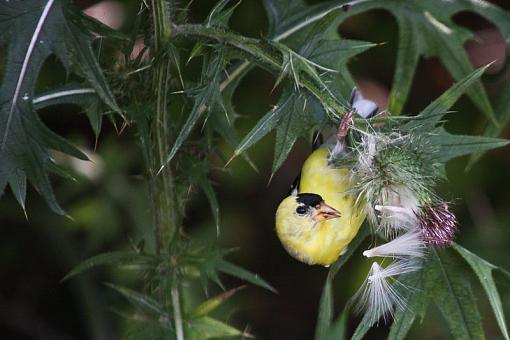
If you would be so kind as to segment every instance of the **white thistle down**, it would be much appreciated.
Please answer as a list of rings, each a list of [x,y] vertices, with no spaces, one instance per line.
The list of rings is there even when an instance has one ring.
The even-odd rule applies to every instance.
[[[393,263],[385,268],[381,267],[377,262],[373,263],[365,281],[355,296],[360,298],[360,303],[358,308],[359,312],[364,310],[370,324],[375,324],[382,316],[385,321],[388,316],[393,316],[395,309],[406,309],[406,302],[395,287],[396,281],[390,283],[389,279],[394,276],[418,270],[421,267],[412,261],[405,261],[401,260]]]
[[[372,257],[390,257],[399,258],[410,257],[421,258],[424,254],[426,244],[424,240],[421,231],[417,229],[413,229],[382,245],[364,251],[363,255],[369,258]]]
[[[369,215],[374,216],[372,221],[374,225],[378,225],[386,236],[392,236],[397,232],[403,230],[407,231],[417,227],[418,223],[417,213],[420,209],[418,199],[414,193],[408,188],[402,185],[391,185],[381,189],[379,203],[369,208]]]

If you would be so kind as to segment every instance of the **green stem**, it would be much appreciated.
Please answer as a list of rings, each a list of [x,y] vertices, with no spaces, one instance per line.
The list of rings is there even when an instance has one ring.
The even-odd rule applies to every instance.
[[[163,46],[169,39],[171,33],[169,16],[167,4],[164,0],[152,0],[152,11],[154,30],[154,55],[158,61],[154,69],[154,80],[153,87],[156,94],[155,112],[151,124],[151,130],[154,148],[152,152],[152,164],[149,170],[151,178],[150,183],[151,197],[152,201],[156,250],[158,254],[169,245],[177,229],[177,212],[175,200],[173,175],[171,166],[166,167],[158,176],[157,170],[163,162],[169,150],[170,134],[167,119],[168,115],[167,108],[167,98],[170,75],[170,58],[163,58],[164,52]]]

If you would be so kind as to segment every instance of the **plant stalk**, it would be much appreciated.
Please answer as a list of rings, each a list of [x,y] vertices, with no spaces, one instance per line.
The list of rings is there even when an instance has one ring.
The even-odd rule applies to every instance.
[[[170,58],[164,58],[164,45],[168,40],[171,34],[168,8],[164,0],[151,0],[154,31],[153,54],[158,61],[154,69],[154,80],[153,87],[156,95],[155,112],[151,124],[151,131],[153,142],[152,159],[150,173],[150,186],[153,211],[154,228],[156,253],[160,253],[163,248],[168,247],[177,229],[177,212],[175,200],[173,175],[171,166],[167,166],[158,175],[157,171],[169,151],[170,135],[168,123],[167,97],[170,74]]]
[[[158,170],[169,152],[168,148],[170,144],[169,113],[167,109],[170,73],[170,59],[165,53],[165,45],[169,40],[171,33],[171,26],[169,8],[165,0],[151,0],[154,31],[153,53],[155,57],[154,80],[153,86],[156,95],[155,112],[151,124],[151,132],[153,140],[152,159],[150,172],[151,178],[151,195],[153,203],[154,229],[157,254],[169,249],[172,240],[178,229],[178,208],[171,163],[158,172]],[[184,334],[179,293],[179,282],[175,276],[172,281],[170,292],[177,340],[184,340]],[[160,286],[159,291],[161,302],[165,304],[166,296]],[[161,275],[173,275],[167,272]]]

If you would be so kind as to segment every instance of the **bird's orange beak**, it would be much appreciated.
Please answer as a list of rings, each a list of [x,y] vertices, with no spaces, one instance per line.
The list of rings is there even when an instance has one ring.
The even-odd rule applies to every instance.
[[[313,219],[317,222],[321,222],[327,220],[340,217],[341,215],[339,211],[328,205],[324,202],[322,202],[315,207],[315,211],[313,215]]]

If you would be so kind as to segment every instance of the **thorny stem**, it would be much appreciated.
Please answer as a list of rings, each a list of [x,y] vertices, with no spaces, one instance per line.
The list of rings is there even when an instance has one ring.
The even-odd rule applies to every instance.
[[[155,241],[157,255],[168,249],[178,229],[178,219],[177,198],[175,194],[174,179],[171,165],[167,166],[158,174],[157,170],[164,161],[169,151],[168,147],[170,139],[168,121],[167,98],[170,75],[170,59],[164,55],[164,45],[169,39],[172,32],[168,5],[165,0],[152,0],[151,2],[154,31],[153,54],[159,60],[154,69],[154,80],[153,87],[156,94],[155,112],[151,125],[151,132],[153,139],[152,159],[149,170],[150,176],[150,187],[153,210]],[[183,323],[179,295],[179,281],[174,277],[172,281],[171,298],[177,340],[184,340]],[[166,296],[159,288],[162,301],[165,305]],[[170,273],[161,273],[165,275]]]
[[[167,58],[160,58],[163,54],[163,45],[169,38],[171,32],[168,11],[167,7],[164,0],[152,0],[152,12],[154,28],[154,54],[159,61],[154,69],[154,80],[153,87],[156,94],[155,112],[151,127],[151,133],[153,137],[153,143],[155,150],[152,151],[152,160],[149,171],[151,178],[150,186],[153,208],[155,234],[156,252],[159,254],[164,247],[168,246],[177,228],[176,208],[174,190],[173,176],[171,167],[165,167],[164,171],[157,175],[157,170],[165,158],[168,151],[169,140],[167,102],[168,84],[170,77],[170,60]]]

